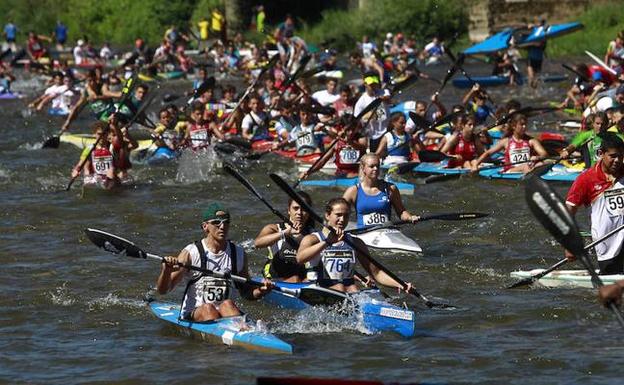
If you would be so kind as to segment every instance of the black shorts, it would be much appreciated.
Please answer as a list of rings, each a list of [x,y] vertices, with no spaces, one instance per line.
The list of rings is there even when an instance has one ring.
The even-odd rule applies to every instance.
[[[378,148],[382,138],[384,137],[382,136],[376,139],[370,138],[369,141],[369,149],[371,153],[375,153],[377,149]]]
[[[14,38],[6,38],[6,42],[9,43],[15,43],[16,39]]]
[[[602,261],[598,261],[599,269],[599,275],[605,275],[620,274],[624,273],[624,247],[617,256],[608,260]]]
[[[536,72],[540,72],[542,67],[543,60],[540,60],[528,59],[528,66],[532,68]]]

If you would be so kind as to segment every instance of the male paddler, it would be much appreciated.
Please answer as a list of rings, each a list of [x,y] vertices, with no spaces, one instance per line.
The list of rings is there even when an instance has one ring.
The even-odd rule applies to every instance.
[[[591,233],[594,240],[602,237],[624,223],[624,142],[616,134],[607,132],[602,134],[602,142],[598,151],[600,160],[593,166],[578,176],[569,191],[566,200],[566,206],[571,214],[575,215],[580,206],[591,206]],[[600,271],[599,274],[624,274],[624,251],[622,247],[624,240],[624,232],[619,232],[595,246]],[[566,250],[566,257],[572,261],[576,257]]]
[[[244,277],[249,277],[247,258],[242,247],[238,246],[228,239],[230,220],[230,215],[227,208],[217,203],[211,203],[203,213],[201,226],[204,232],[204,238],[188,245],[175,257],[170,256],[166,257],[157,281],[157,289],[160,294],[164,294],[170,291],[181,281],[186,278],[187,282],[181,312],[182,318],[194,321],[208,321],[224,317],[241,315],[241,311],[232,299],[234,285],[231,280],[216,277],[192,271],[181,266],[188,265],[199,267],[223,274],[232,274]],[[267,280],[261,287],[239,284],[235,285],[242,297],[249,299],[258,299],[265,295],[272,287],[272,283]]]

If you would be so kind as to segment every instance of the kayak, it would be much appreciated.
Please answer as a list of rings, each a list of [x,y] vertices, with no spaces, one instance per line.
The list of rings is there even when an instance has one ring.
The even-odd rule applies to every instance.
[[[414,167],[413,171],[420,174],[430,175],[434,174],[439,175],[445,175],[466,174],[470,172],[470,169],[458,168],[447,169],[448,161],[443,161],[441,162],[423,162]]]
[[[378,289],[371,289],[362,291],[352,297],[356,303],[358,319],[362,321],[365,327],[372,332],[394,332],[404,337],[412,337],[415,333],[415,312],[402,308],[376,298],[380,293]],[[311,305],[290,294],[273,290],[262,298],[263,301],[272,305],[287,309],[302,310],[309,308]],[[274,281],[275,285],[279,287],[294,289],[299,289],[303,287],[313,287],[317,284],[308,282],[298,283],[291,283]],[[262,277],[257,277],[253,279],[261,283]]]
[[[351,178],[336,178],[324,180],[305,180],[300,183],[301,186],[315,187],[340,188],[347,188],[356,185],[359,181],[359,177],[355,177]],[[414,195],[415,186],[413,184],[400,182],[395,182],[388,179],[387,181],[396,185],[402,195]]]
[[[183,71],[171,71],[169,72],[160,72],[155,75],[157,76],[152,76],[145,74],[139,74],[138,76],[141,81],[150,82],[158,80],[172,80],[182,78],[187,74]]]
[[[322,71],[317,73],[312,76],[315,77],[322,77],[329,78],[342,79],[344,75],[343,71],[339,70],[333,70],[331,71]]]
[[[494,86],[509,85],[511,79],[507,76],[490,75],[492,76],[479,76],[471,77],[471,80],[465,77],[454,78],[452,81],[453,86],[457,88],[471,88],[475,83],[479,83],[482,86]],[[564,74],[558,74],[554,75],[543,75],[538,78],[544,82],[559,82],[567,80],[569,78]],[[514,82],[518,85],[524,84],[524,78],[521,76],[517,76]]]
[[[229,317],[207,322],[191,322],[180,319],[180,310],[179,305],[157,302],[151,302],[150,307],[153,314],[160,319],[174,325],[178,328],[191,335],[196,335],[205,341],[221,342],[226,345],[237,346],[241,346],[250,349],[273,353],[277,353],[292,354],[293,350],[291,345],[269,333],[255,330],[256,326],[245,316],[241,316]],[[248,330],[241,330],[244,326]]]
[[[548,181],[567,182],[573,182],[581,172],[581,171],[576,168],[568,168],[562,165],[557,164],[547,173],[540,178]],[[502,168],[496,168],[498,169],[483,170],[479,172],[480,176],[490,179],[497,179],[520,180],[524,174],[517,172],[508,173],[506,172],[502,172]]]
[[[180,153],[172,150],[167,147],[161,147],[155,148],[155,146],[150,146],[149,148],[141,151],[132,152],[133,156],[131,158],[132,162],[135,162],[139,164],[144,164],[152,166],[168,164],[172,161],[177,160],[180,155]]]
[[[90,134],[64,134],[60,136],[60,141],[63,143],[68,143],[74,145],[80,149],[83,149],[91,146],[95,143],[95,139],[94,135]],[[138,140],[138,148],[132,151],[137,151],[144,150],[150,147],[153,142],[153,139],[146,139],[142,140]]]
[[[530,29],[526,28],[507,28],[500,32],[495,34],[481,42],[470,47],[462,52],[466,55],[487,54],[502,50],[509,49],[513,37],[516,47],[525,47],[531,44],[543,41],[547,39],[556,37],[571,33],[583,28],[583,24],[576,22],[570,22],[572,23],[555,24],[547,26],[542,26],[534,27]]]
[[[18,93],[10,92],[6,92],[4,93],[0,93],[0,100],[6,100],[21,99],[25,97],[25,95]]]
[[[376,249],[389,251],[422,253],[422,249],[418,243],[414,240],[402,233],[398,227],[392,227],[371,231],[357,235],[353,234],[352,236],[360,239],[369,247]]]
[[[49,116],[65,116],[69,115],[70,111],[70,110],[62,108],[49,108],[47,112]]]
[[[559,270],[549,273],[537,281],[542,285],[550,288],[561,287],[570,287],[593,288],[591,278],[586,270]],[[510,273],[510,277],[521,279],[528,278],[544,271],[546,269],[535,269],[528,271],[515,271]],[[624,279],[624,274],[618,274],[616,275],[600,275],[600,277],[605,284],[611,284]]]

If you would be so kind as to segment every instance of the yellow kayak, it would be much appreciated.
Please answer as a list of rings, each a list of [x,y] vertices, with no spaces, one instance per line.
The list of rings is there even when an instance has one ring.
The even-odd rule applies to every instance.
[[[68,143],[74,145],[80,149],[83,149],[92,146],[95,142],[95,136],[91,134],[64,134],[60,136],[60,141],[63,143]],[[138,148],[133,151],[143,150],[148,148],[152,145],[153,141],[150,139],[145,139],[143,140],[138,140]]]

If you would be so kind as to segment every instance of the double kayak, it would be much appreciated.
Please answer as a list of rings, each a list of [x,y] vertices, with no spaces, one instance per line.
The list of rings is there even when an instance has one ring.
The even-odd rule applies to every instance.
[[[590,275],[586,270],[560,270],[549,273],[537,281],[542,285],[549,288],[566,287],[593,288]],[[528,271],[515,271],[510,273],[510,277],[520,279],[529,278],[544,271],[546,269],[535,269]],[[611,284],[624,279],[624,274],[617,274],[615,275],[600,275],[600,277],[605,284]]]
[[[249,349],[273,353],[292,354],[294,348],[290,344],[282,340],[271,334],[257,329],[256,325],[249,320],[244,316],[229,317],[207,322],[193,322],[180,319],[180,309],[179,305],[159,302],[151,302],[150,307],[153,314],[160,319],[191,335],[197,336],[203,340],[234,346],[241,346]]]
[[[380,294],[379,290],[375,289],[369,289],[350,296],[355,314],[367,329],[372,332],[393,332],[405,337],[412,337],[415,333],[415,312],[399,307],[377,298]],[[287,309],[301,310],[309,308],[311,305],[290,294],[273,290],[261,299],[265,302],[275,306]],[[303,287],[313,287],[317,284],[308,282],[299,283],[273,282],[279,287],[293,289],[300,289]],[[263,278],[254,278],[254,280],[261,282]]]

